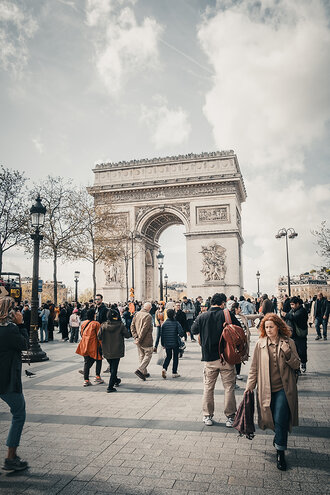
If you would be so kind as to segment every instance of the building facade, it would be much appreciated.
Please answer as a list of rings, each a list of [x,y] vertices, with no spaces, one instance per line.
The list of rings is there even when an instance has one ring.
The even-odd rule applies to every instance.
[[[325,272],[319,271],[307,272],[303,274],[290,277],[291,296],[300,296],[304,301],[312,299],[314,295],[322,292],[325,297],[330,298],[330,275]],[[279,278],[278,287],[278,296],[281,297],[288,293],[288,286],[287,275]]]

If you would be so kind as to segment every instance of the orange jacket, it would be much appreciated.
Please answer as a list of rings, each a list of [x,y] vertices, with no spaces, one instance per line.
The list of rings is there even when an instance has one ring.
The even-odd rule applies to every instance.
[[[85,356],[89,356],[96,360],[101,360],[102,356],[100,352],[101,344],[97,336],[98,332],[100,328],[100,323],[96,321],[92,320],[87,320],[82,323],[81,328],[81,340],[76,350],[76,353]]]

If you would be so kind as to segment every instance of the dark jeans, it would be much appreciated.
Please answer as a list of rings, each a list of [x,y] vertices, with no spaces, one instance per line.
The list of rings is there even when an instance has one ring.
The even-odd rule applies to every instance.
[[[295,336],[293,340],[294,340],[297,350],[299,357],[303,365],[307,363],[307,337],[299,337]]]
[[[179,347],[175,347],[173,348],[166,348],[166,357],[163,364],[163,369],[167,370],[168,367],[173,355],[172,372],[173,374],[177,373],[179,357]]]
[[[320,328],[322,325],[323,329],[323,337],[327,337],[327,331],[328,319],[324,319],[323,317],[315,317],[315,328],[318,336],[321,337],[321,330]]]
[[[191,340],[194,340],[194,337],[191,331],[191,328],[193,324],[193,319],[187,319],[186,322],[185,334],[185,342],[187,339],[187,332],[189,332],[191,337]]]
[[[156,340],[154,346],[157,350],[157,346],[158,347],[161,335],[161,328],[162,327],[158,326],[156,328]]]
[[[117,373],[120,360],[120,358],[115,358],[113,359],[107,359],[108,363],[109,363],[110,373],[110,377],[108,387],[108,389],[110,389],[114,388],[115,383],[117,380]]]
[[[290,415],[290,411],[284,389],[279,390],[281,391],[271,393],[271,409],[273,417],[275,428],[275,436],[274,440],[276,449],[279,450],[287,450],[287,444],[289,425]]]
[[[236,372],[237,375],[239,375],[241,370],[241,363],[237,363],[239,364],[235,364]]]
[[[102,360],[95,360],[95,359],[89,356],[84,356],[84,380],[89,380],[89,372],[91,367],[94,363],[96,361],[96,376],[99,376],[101,372],[102,362]]]
[[[12,393],[1,394],[0,397],[3,401],[7,403],[10,408],[10,411],[12,415],[12,422],[9,431],[6,443],[7,447],[18,447],[19,445],[22,432],[25,421],[26,414],[25,409],[25,401],[24,397],[22,393],[18,393],[10,392]]]
[[[79,327],[71,327],[70,330],[70,342],[73,343],[73,342],[77,343],[78,341]]]

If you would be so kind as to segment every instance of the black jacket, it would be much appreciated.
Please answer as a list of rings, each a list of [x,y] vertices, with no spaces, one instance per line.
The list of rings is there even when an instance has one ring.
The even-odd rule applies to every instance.
[[[96,306],[95,320],[97,321],[101,324],[106,321],[107,321],[107,317],[108,309],[104,303],[102,302],[100,306]]]
[[[21,371],[22,371],[21,351],[28,349],[29,337],[27,331],[22,324],[18,327],[15,323],[10,323],[7,325],[0,325],[0,394],[11,393],[9,392],[22,393]]]
[[[187,320],[186,315],[180,308],[175,314],[175,320],[179,322],[182,327],[185,332],[187,328]]]
[[[300,329],[304,330],[308,329],[308,314],[306,310],[303,306],[299,306],[299,308],[295,311],[294,312],[292,308],[286,315],[285,318],[284,318],[286,322],[290,327],[292,330],[292,337],[293,339],[297,338],[295,328],[295,323]]]
[[[224,311],[218,307],[211,307],[208,311],[200,314],[193,324],[191,329],[194,334],[200,334],[202,353],[202,361],[214,361],[220,359],[219,352],[219,343],[225,321]],[[230,314],[232,323],[238,326],[241,326],[235,315],[231,312]]]
[[[184,336],[184,332],[182,327],[178,321],[174,320],[167,319],[163,324],[161,328],[161,343],[163,347],[168,348],[173,348],[179,346],[179,341],[178,336]]]
[[[328,298],[323,297],[322,299],[316,299],[314,309],[314,316],[322,317],[323,319],[324,315],[327,319],[329,316],[329,303],[327,299]]]

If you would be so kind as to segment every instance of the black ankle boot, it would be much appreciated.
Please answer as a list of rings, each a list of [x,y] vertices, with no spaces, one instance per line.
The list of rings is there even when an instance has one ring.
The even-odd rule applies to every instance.
[[[285,471],[287,466],[286,467],[285,455],[285,451],[280,450],[282,451],[277,450],[277,468],[280,470]]]

